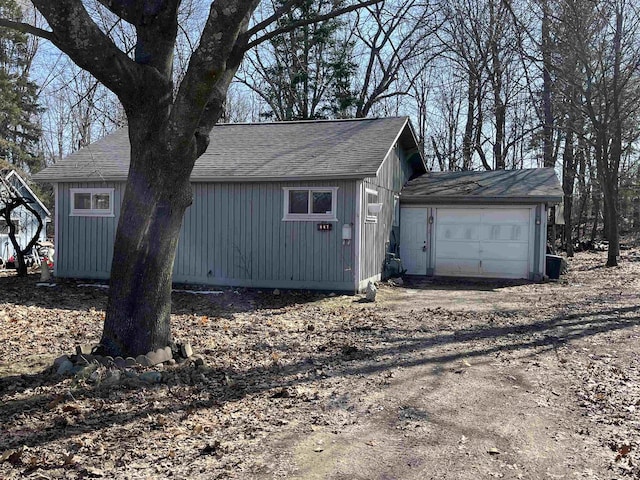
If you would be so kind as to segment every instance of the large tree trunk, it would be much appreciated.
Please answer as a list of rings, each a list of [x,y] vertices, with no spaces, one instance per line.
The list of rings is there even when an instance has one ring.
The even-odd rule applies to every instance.
[[[169,144],[168,139],[150,133],[153,127],[136,127],[136,122],[130,122],[131,164],[116,237],[111,271],[110,292],[101,344],[105,354],[135,356],[169,345],[172,341],[170,325],[172,272],[184,212],[192,200],[192,192],[189,180],[190,164],[194,163],[194,158],[167,158],[170,153],[162,150],[160,146]],[[173,165],[173,168],[158,168],[157,165]]]
[[[618,266],[619,246],[619,219],[618,212],[619,190],[619,170],[622,156],[623,116],[621,107],[622,87],[623,82],[620,71],[621,59],[621,43],[623,20],[623,11],[616,9],[616,28],[614,38],[614,68],[612,89],[613,93],[613,107],[611,127],[611,144],[608,157],[603,157],[602,168],[605,222],[609,242],[606,267]]]
[[[472,165],[473,145],[473,132],[475,113],[474,109],[475,105],[476,91],[476,82],[471,70],[468,74],[467,101],[466,116],[462,150],[463,156],[463,161],[462,170],[465,171],[471,170]]]
[[[542,47],[543,69],[543,88],[542,95],[543,115],[544,119],[543,124],[543,167],[554,167],[555,161],[554,157],[553,136],[554,120],[552,106],[552,86],[551,71],[553,67],[552,58],[552,43],[550,37],[549,26],[550,22],[549,17],[549,9],[547,0],[543,0],[542,5],[543,14],[542,23]]]
[[[592,187],[591,191],[592,201],[592,210],[593,222],[590,235],[590,241],[593,245],[597,237],[601,210],[601,191],[599,183],[592,180]]]
[[[608,251],[606,267],[618,266],[619,246],[619,233],[618,218],[617,195],[617,186],[614,182],[606,181],[603,189],[604,197],[604,214],[606,226],[608,245]]]

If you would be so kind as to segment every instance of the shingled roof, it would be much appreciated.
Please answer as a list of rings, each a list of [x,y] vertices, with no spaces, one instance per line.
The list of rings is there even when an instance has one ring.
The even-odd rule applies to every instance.
[[[538,168],[534,169],[508,170],[449,172],[430,172],[409,182],[402,191],[401,202],[406,203],[416,203],[449,204],[474,202],[479,203],[535,203],[539,202],[558,203],[563,200],[563,192],[553,168]]]
[[[390,149],[399,141],[409,153],[416,150],[416,140],[407,117],[374,119],[307,121],[246,124],[219,124],[212,129],[210,147],[196,162],[191,178],[193,182],[212,181],[262,181],[271,180],[361,178],[374,176]],[[127,129],[122,129],[82,149],[33,176],[38,181],[58,182],[108,180],[126,180],[130,157],[128,133]],[[417,156],[417,171],[426,171],[422,160]]]

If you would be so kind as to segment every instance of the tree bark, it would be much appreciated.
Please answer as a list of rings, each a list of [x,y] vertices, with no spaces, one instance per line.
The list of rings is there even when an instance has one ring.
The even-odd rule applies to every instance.
[[[554,167],[555,165],[553,142],[553,135],[554,121],[552,105],[552,86],[551,71],[553,67],[552,62],[552,46],[549,29],[549,8],[547,0],[542,0],[542,7],[543,14],[542,23],[542,47],[543,69],[543,90],[542,94],[543,114],[544,119],[543,128],[543,167]]]
[[[467,97],[466,116],[462,150],[463,150],[463,161],[462,170],[465,171],[471,170],[472,164],[472,156],[474,151],[473,144],[473,131],[475,115],[476,83],[475,76],[470,70],[468,74]]]
[[[168,345],[172,342],[170,324],[172,273],[183,215],[193,198],[188,173],[174,173],[140,166],[166,160],[150,141],[134,131],[130,133],[132,156],[139,160],[130,170],[115,242],[110,285],[110,292],[101,344],[106,354],[136,356]]]
[[[568,257],[573,257],[572,220],[573,195],[575,179],[575,160],[574,156],[572,123],[570,120],[570,124],[566,134],[564,151],[563,156],[563,179],[564,207],[564,232],[563,239]]]

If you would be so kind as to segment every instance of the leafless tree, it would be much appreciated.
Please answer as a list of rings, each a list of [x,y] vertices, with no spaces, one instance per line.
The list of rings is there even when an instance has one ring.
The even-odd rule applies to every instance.
[[[307,21],[294,22],[284,27],[277,27],[277,21],[297,5],[296,1],[285,2],[280,9],[265,17],[253,18],[259,0],[216,0],[209,2],[210,8],[186,71],[179,84],[175,84],[174,55],[179,29],[180,0],[170,0],[118,2],[111,0],[99,0],[99,8],[105,9],[136,30],[136,43],[131,55],[114,42],[81,0],[31,0],[46,20],[49,28],[39,28],[28,24],[0,18],[0,26],[17,29],[47,39],[118,96],[126,113],[131,151],[131,162],[116,235],[106,316],[101,342],[103,353],[114,355],[140,355],[167,345],[171,342],[170,303],[172,271],[184,211],[192,203],[192,191],[189,178],[196,159],[209,147],[210,131],[222,115],[227,91],[247,51],[259,44],[285,32],[366,6],[374,1],[347,5]]]
[[[37,211],[31,204],[32,202],[18,191],[11,182],[7,181],[6,176],[7,170],[0,169],[0,217],[8,229],[8,236],[15,253],[16,268],[18,276],[25,277],[28,272],[25,257],[34,247],[39,238],[43,225],[43,221]],[[20,245],[17,239],[20,226],[16,219],[16,214],[21,210],[26,212],[35,219],[38,225],[35,232],[24,247]]]

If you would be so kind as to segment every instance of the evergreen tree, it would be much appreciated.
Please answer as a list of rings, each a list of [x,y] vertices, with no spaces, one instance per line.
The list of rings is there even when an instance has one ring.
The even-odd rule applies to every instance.
[[[341,118],[354,117],[356,98],[351,86],[357,66],[352,60],[353,42],[339,38],[344,31],[344,22],[334,18],[308,25],[273,38],[250,57],[250,66],[245,73],[243,81],[265,101],[266,109],[261,116],[278,120],[301,120],[336,117]],[[336,2],[329,0],[304,0],[278,20],[278,29],[319,17],[336,7]],[[273,10],[281,9],[286,2],[282,0],[276,0]]]
[[[37,102],[38,86],[28,78],[33,54],[30,50],[26,34],[5,28],[0,28],[0,159],[3,159],[14,167],[33,174],[43,167],[43,159],[38,150],[38,143],[41,133],[37,118],[38,114],[42,111]],[[22,21],[22,12],[16,0],[0,0],[0,17],[18,21]]]

